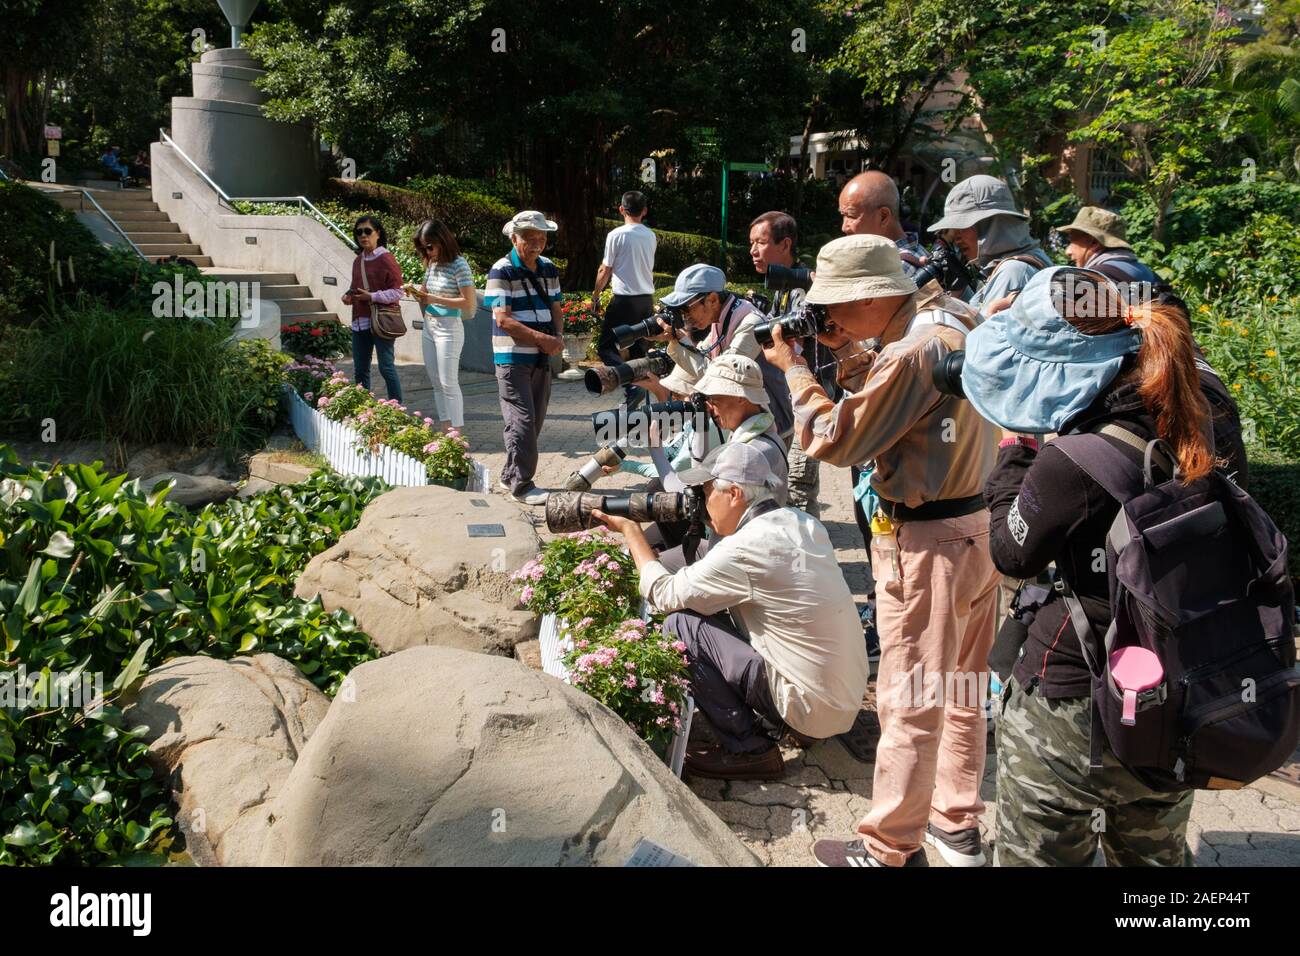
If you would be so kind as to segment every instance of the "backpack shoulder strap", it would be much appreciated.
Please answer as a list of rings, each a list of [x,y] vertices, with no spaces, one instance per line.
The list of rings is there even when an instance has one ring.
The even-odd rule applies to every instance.
[[[1142,491],[1144,487],[1143,475],[1140,469],[1097,433],[1083,433],[1059,436],[1050,442],[1122,505]],[[1116,428],[1132,439],[1114,435],[1120,440],[1135,447],[1142,440],[1126,430]],[[1146,443],[1141,443],[1141,448],[1145,453]]]

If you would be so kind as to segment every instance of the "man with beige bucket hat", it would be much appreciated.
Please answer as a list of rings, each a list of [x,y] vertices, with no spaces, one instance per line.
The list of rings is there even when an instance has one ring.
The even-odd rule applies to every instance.
[[[877,749],[872,808],[859,825],[860,840],[819,840],[813,850],[820,864],[844,866],[924,866],[923,839],[932,841],[948,861],[970,866],[984,863],[977,822],[984,808],[978,792],[985,762],[986,731],[981,690],[987,691],[987,656],[993,640],[997,575],[988,550],[989,516],[980,493],[995,459],[998,432],[965,401],[936,390],[932,371],[948,353],[962,348],[976,318],[962,302],[943,295],[918,312],[915,282],[904,272],[896,245],[884,237],[852,234],[823,246],[806,303],[826,306],[829,325],[821,340],[835,352],[846,396],[833,404],[808,368],[774,329],[774,344],[765,351],[771,364],[786,371],[800,440],[810,456],[840,467],[872,461],[866,508],[873,525],[871,552],[881,646],[877,703],[882,735]],[[864,344],[867,339],[880,339],[878,354]]]
[[[1100,272],[1117,283],[1131,305],[1151,300],[1158,278],[1152,270],[1140,261],[1125,238],[1126,227],[1123,218],[1117,213],[1096,206],[1083,206],[1071,223],[1056,227],[1056,231],[1065,235],[1068,242],[1065,254],[1075,266]]]

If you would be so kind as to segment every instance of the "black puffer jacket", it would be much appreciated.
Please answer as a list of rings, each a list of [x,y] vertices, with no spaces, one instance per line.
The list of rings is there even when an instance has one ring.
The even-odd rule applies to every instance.
[[[1030,580],[1047,569],[1051,561],[1077,595],[1095,632],[1104,634],[1110,622],[1108,581],[1104,561],[1106,535],[1120,505],[1063,453],[1049,443],[1039,452],[1018,445],[1001,449],[983,493],[991,514],[990,549],[995,566],[1005,575]],[[1088,696],[1091,680],[1063,601],[1054,591],[1029,626],[1029,635],[1013,671],[1018,683],[1052,698]],[[1133,381],[1125,381],[1127,366],[1116,382],[1087,409],[1062,427],[1062,433],[1095,430],[1112,422],[1148,440],[1156,436],[1155,422],[1145,408]],[[1221,415],[1215,419],[1217,455],[1228,461],[1223,471],[1244,473],[1245,453],[1236,419]],[[1115,438],[1103,436],[1141,468],[1142,453]]]

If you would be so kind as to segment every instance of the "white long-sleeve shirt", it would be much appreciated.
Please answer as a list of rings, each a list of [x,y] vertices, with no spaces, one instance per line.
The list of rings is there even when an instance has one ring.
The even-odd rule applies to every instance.
[[[781,715],[796,731],[820,739],[847,731],[858,714],[868,680],[869,668],[859,615],[823,524],[795,508],[779,508],[749,519],[733,534],[715,541],[700,560],[671,575],[658,560],[644,565],[640,577],[641,592],[658,614],[687,608],[707,616],[728,609],[756,651],[765,659],[769,689]]]

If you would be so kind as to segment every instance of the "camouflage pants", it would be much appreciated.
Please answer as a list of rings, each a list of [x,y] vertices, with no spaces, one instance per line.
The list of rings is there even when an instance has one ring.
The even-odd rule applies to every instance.
[[[820,481],[820,462],[806,455],[801,446],[797,433],[793,436],[788,455],[788,474],[789,504],[802,510],[811,515],[816,516],[818,507],[817,503]]]
[[[1089,866],[1100,842],[1108,866],[1180,866],[1189,863],[1185,837],[1193,793],[1170,794],[1149,790],[1119,763],[1107,747],[1103,751],[1103,767],[1089,774],[1091,711],[1089,698],[1045,699],[1040,694],[1026,694],[1013,678],[1004,689],[997,729],[997,832],[995,866]]]

